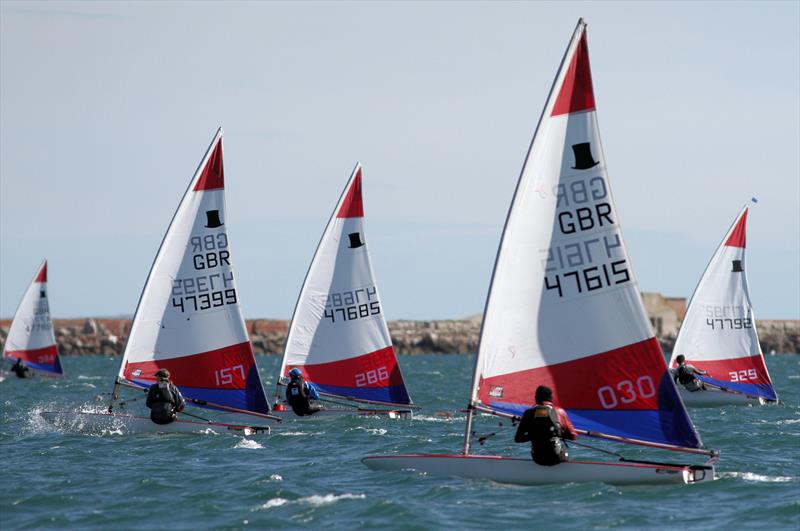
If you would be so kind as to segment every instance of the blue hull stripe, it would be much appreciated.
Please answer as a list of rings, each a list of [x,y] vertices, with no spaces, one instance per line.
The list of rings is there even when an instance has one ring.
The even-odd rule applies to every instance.
[[[697,376],[698,379],[704,382],[723,388],[753,396],[761,397],[768,400],[777,401],[777,395],[772,385],[768,384],[748,384],[722,381],[702,376]]]

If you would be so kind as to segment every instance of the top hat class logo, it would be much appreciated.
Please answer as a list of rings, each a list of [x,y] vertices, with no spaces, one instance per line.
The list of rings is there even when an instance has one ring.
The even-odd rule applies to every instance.
[[[591,168],[599,164],[599,162],[594,160],[591,150],[591,144],[587,142],[572,145],[575,160],[575,164],[571,169],[583,170]]]
[[[207,222],[205,226],[207,228],[217,228],[224,225],[223,224],[220,219],[219,214],[219,210],[210,210],[206,212]]]
[[[743,272],[742,260],[732,260],[732,272]]]
[[[361,240],[360,233],[358,232],[348,234],[349,240],[350,244],[348,248],[355,249],[365,245]]]

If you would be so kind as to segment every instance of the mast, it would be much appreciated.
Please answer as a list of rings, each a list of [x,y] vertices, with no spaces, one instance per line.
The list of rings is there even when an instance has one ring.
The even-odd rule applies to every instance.
[[[311,271],[314,265],[316,257],[323,242],[330,229],[332,220],[334,219],[341,206],[342,202],[346,196],[349,190],[353,180],[361,168],[361,164],[357,161],[345,186],[341,193],[334,209],[329,217],[328,221],[315,249],[314,253],[308,267],[293,310],[286,339],[284,345],[284,350],[278,376],[276,380],[276,393],[275,397],[276,401],[280,400],[280,386],[282,386],[281,380],[286,364],[286,357],[287,349],[297,313]]]
[[[136,322],[139,316],[143,297],[150,282],[153,271],[162,253],[163,247],[183,203],[183,200],[193,188],[202,168],[206,165],[210,156],[218,141],[220,141],[223,133],[221,126],[217,130],[206,152],[197,167],[171,219],[152,262],[144,285],[141,291],[126,339],[120,366],[114,384],[108,409],[110,414],[119,395],[120,380],[124,381],[123,373],[128,355],[128,349],[131,337],[133,333]]]
[[[587,25],[582,17],[577,22],[575,29],[563,56],[547,97],[546,104],[542,110],[517,181],[504,224],[493,267],[490,284],[485,303],[478,344],[478,350],[475,360],[470,396],[467,408],[467,426],[465,430],[463,449],[464,456],[468,454],[470,447],[471,429],[474,412],[474,406],[478,403],[477,394],[480,379],[481,345],[484,335],[487,314],[492,296],[492,290],[497,274],[497,270],[510,220],[513,214],[528,163],[540,128],[553,99],[553,95],[564,75],[564,66],[576,47]]]

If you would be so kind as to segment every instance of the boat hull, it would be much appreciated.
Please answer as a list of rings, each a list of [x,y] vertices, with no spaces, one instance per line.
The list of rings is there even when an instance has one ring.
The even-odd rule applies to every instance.
[[[691,392],[685,389],[681,386],[678,386],[679,393],[684,403],[688,407],[718,407],[730,405],[762,405],[768,402],[757,397],[753,397],[737,393],[733,393],[711,389]]]
[[[407,418],[412,416],[412,410],[394,409],[340,409],[333,408],[323,410],[309,416],[297,416],[291,409],[281,410],[272,410],[269,414],[283,418],[285,420],[300,420],[304,421],[323,418],[332,418],[356,416],[380,416],[393,419],[402,418]]]
[[[600,482],[617,485],[665,484],[692,484],[715,479],[713,466],[707,466],[614,462],[573,461],[549,467],[537,465],[532,460],[499,456],[423,455],[366,456],[361,462],[375,470],[415,470],[433,475],[488,480],[500,483],[522,485],[539,485],[567,483]]]
[[[60,428],[91,433],[108,434],[189,433],[200,433],[234,434],[247,436],[270,433],[270,426],[194,421],[180,419],[166,425],[160,425],[156,424],[146,417],[122,414],[64,411],[46,411],[40,413],[45,420]]]

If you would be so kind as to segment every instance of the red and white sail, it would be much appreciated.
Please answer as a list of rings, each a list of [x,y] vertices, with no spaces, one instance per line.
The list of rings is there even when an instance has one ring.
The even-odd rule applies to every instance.
[[[622,235],[619,216],[612,195],[600,138],[584,22],[580,21],[566,52],[525,161],[501,241],[487,303],[471,395],[471,403],[518,416],[533,403],[537,385],[552,387],[557,404],[567,410],[576,428],[627,438],[686,447],[699,447],[701,443],[669,377],[659,344],[651,330]]]
[[[14,361],[19,360],[27,367],[46,373],[63,374],[50,313],[47,292],[47,261],[45,260],[38,269],[36,274],[27,289],[15,313],[3,351],[3,358]]]
[[[240,293],[237,289],[225,207],[222,132],[220,128],[190,183],[169,227],[153,264],[138,305],[119,372],[120,379],[142,386],[151,385],[159,368],[166,368],[171,372],[172,380],[187,398],[258,413],[266,413],[269,409],[253,354],[240,304]]]
[[[326,227],[309,269],[297,303],[290,328],[280,374],[284,378],[295,366],[302,371],[306,380],[313,383],[320,392],[357,400],[401,404],[411,403],[396,357],[384,316],[382,303],[372,269],[364,227],[364,214],[361,189],[362,169],[359,163],[355,168]]]
[[[709,375],[700,379],[723,388],[772,401],[778,399],[767,370],[762,353],[756,329],[756,323],[749,294],[745,263],[746,237],[746,223],[749,209],[746,205],[739,214],[709,263],[694,293],[677,338],[670,365],[677,366],[675,359],[678,355],[684,355],[688,363],[702,370],[708,371]]]

